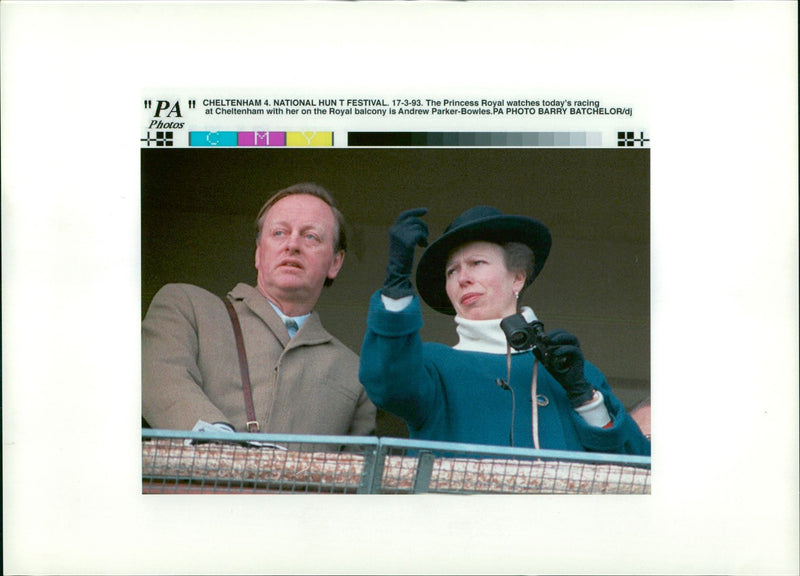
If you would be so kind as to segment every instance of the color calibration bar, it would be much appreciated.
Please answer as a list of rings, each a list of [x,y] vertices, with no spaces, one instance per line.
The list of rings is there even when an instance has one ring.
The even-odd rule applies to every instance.
[[[189,146],[194,147],[320,147],[328,147],[333,146],[333,132],[279,132],[257,131],[190,131],[189,136]]]
[[[391,147],[416,146],[421,147],[458,146],[505,147],[576,146],[584,146],[597,147],[602,145],[602,132],[430,132],[348,132],[348,146]]]

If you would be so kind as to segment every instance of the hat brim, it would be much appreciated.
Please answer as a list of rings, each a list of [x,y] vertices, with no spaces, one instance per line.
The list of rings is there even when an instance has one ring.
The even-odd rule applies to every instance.
[[[539,275],[549,254],[551,246],[551,236],[547,227],[537,220],[525,216],[503,215],[488,217],[476,220],[447,232],[429,246],[422,255],[418,264],[416,274],[416,284],[419,295],[431,308],[448,315],[456,315],[455,311],[446,292],[445,268],[451,252],[459,246],[472,241],[486,241],[498,244],[513,242],[523,243],[530,247],[534,254],[534,271],[526,280],[526,287]]]

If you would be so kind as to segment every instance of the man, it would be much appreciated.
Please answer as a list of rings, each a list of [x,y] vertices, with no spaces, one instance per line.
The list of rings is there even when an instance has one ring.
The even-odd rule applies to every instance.
[[[344,220],[328,191],[318,185],[303,183],[282,190],[268,200],[258,215],[255,257],[256,287],[240,283],[228,295],[240,321],[252,390],[252,399],[258,431],[289,434],[366,435],[374,433],[376,411],[358,380],[359,357],[325,330],[314,308],[324,286],[332,283],[343,265],[346,247]],[[191,429],[200,421],[240,431],[254,430],[248,419],[233,324],[222,299],[201,288],[186,284],[168,284],[155,295],[143,322],[143,418],[154,428]],[[297,327],[287,328],[287,320],[293,320]]]
[[[630,415],[635,421],[646,438],[650,439],[651,435],[651,407],[650,398],[648,397],[641,401],[631,410]]]

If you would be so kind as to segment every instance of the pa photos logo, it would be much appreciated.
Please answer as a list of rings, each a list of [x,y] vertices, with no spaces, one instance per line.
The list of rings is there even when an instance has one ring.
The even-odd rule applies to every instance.
[[[179,130],[184,128],[185,124],[182,120],[183,117],[180,100],[173,101],[167,100],[152,100],[148,99],[144,101],[144,110],[153,110],[152,114],[145,137],[139,140],[149,146],[173,146],[174,130]],[[193,110],[196,105],[196,100],[188,100],[188,107]],[[152,133],[151,130],[157,130]]]

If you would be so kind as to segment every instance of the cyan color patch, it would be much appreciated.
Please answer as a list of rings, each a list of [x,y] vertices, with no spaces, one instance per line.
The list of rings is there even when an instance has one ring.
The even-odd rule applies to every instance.
[[[233,147],[237,146],[238,140],[238,133],[234,131],[202,131],[194,132],[190,132],[189,146],[200,147],[214,147],[218,146],[225,147]]]

